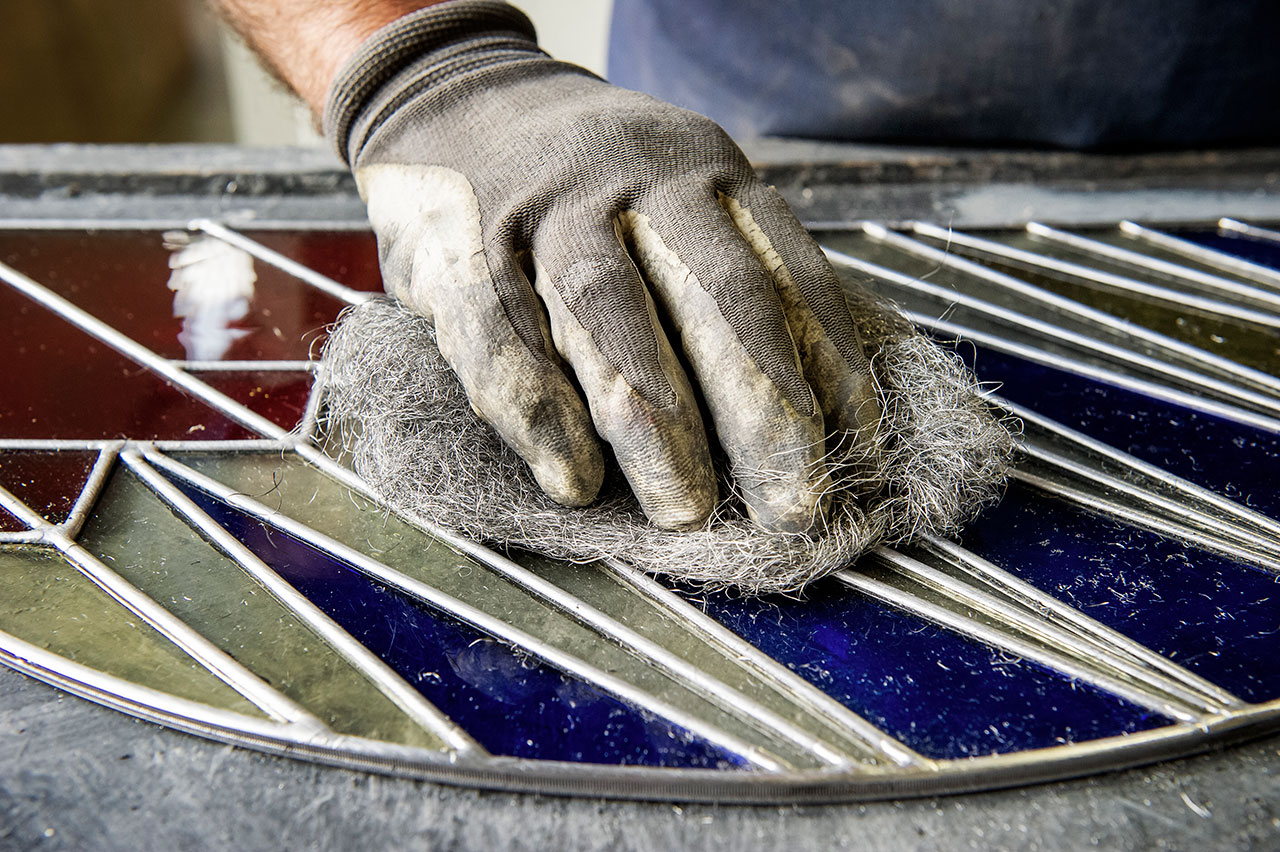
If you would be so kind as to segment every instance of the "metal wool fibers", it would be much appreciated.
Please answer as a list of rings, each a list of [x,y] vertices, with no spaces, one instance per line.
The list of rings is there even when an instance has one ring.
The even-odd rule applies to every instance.
[[[663,531],[647,521],[619,472],[611,471],[596,503],[579,509],[558,505],[541,491],[524,462],[472,411],[463,389],[437,349],[431,324],[390,299],[376,299],[347,311],[326,345],[322,385],[326,397],[323,422],[329,441],[393,507],[419,515],[455,532],[500,547],[516,547],[571,561],[609,560],[695,584],[753,594],[796,591],[811,581],[843,567],[872,547],[906,541],[921,533],[948,534],[1001,493],[1013,446],[1010,424],[994,415],[962,361],[911,329],[893,310],[864,296],[850,299],[883,402],[883,415],[873,441],[851,448],[838,439],[829,441],[825,462],[832,470],[833,492],[830,510],[808,533],[765,532],[750,521],[728,478],[722,479],[720,505],[703,527],[689,531]]]

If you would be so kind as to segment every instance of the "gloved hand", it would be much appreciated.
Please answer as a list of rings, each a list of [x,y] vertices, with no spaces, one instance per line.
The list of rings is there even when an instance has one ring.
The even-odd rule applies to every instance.
[[[353,169],[378,240],[387,291],[434,322],[441,351],[462,382],[474,407],[528,463],[542,489],[563,505],[584,505],[594,500],[604,472],[598,436],[610,445],[644,511],[657,526],[679,528],[702,524],[716,504],[717,488],[699,403],[700,395],[753,519],[770,530],[806,531],[821,511],[829,478],[824,461],[827,433],[873,431],[880,413],[871,375],[838,280],[818,248],[776,192],[760,183],[741,152],[714,122],[643,95],[613,87],[581,68],[553,61],[537,48],[531,23],[514,7],[488,0],[456,0],[403,17],[371,37],[338,75],[329,92],[323,128]]]

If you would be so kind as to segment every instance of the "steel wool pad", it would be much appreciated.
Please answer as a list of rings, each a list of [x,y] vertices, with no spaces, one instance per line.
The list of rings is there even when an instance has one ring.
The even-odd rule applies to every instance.
[[[749,521],[728,477],[721,476],[721,503],[701,529],[666,532],[647,521],[616,468],[611,469],[597,502],[584,508],[561,507],[541,491],[524,463],[470,407],[462,387],[438,351],[431,324],[390,299],[379,298],[348,310],[334,331],[325,349],[322,385],[326,398],[322,423],[330,442],[391,505],[492,546],[521,548],[574,561],[610,560],[689,582],[751,594],[792,591],[849,563],[872,547],[906,541],[923,532],[948,534],[1001,493],[1013,446],[1011,429],[981,398],[975,381],[959,359],[911,329],[892,309],[866,296],[850,295],[850,305],[872,365],[884,413],[873,441],[851,448],[830,440],[826,461],[833,473],[831,509],[807,534],[766,532]]]

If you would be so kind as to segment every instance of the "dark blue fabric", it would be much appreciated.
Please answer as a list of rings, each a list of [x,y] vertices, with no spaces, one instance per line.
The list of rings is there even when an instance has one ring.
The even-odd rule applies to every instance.
[[[615,0],[609,59],[610,80],[711,116],[739,138],[767,135],[938,143],[1028,143],[1078,148],[1171,146],[1280,140],[1280,5],[1253,0],[1227,3],[1204,0],[912,0],[783,2],[772,0]]]

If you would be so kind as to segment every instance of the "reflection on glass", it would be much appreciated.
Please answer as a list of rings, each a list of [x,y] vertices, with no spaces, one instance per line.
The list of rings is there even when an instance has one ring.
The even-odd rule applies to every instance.
[[[256,674],[339,732],[440,749],[440,742],[403,713],[385,695],[236,565],[193,532],[128,471],[115,473],[78,539],[80,543],[128,580]]]
[[[0,259],[165,357],[184,360],[188,353],[179,338],[183,321],[173,313],[173,295],[168,288],[170,255],[159,231],[106,231],[43,230],[37,231],[0,231]],[[223,351],[224,360],[306,360],[313,344],[322,339],[324,326],[334,321],[344,305],[267,264],[255,260],[254,297],[244,318],[234,323],[234,328],[246,332]]]
[[[33,548],[0,548],[0,629],[73,661],[143,686],[223,709],[261,717],[261,711],[97,587],[53,550]]]

